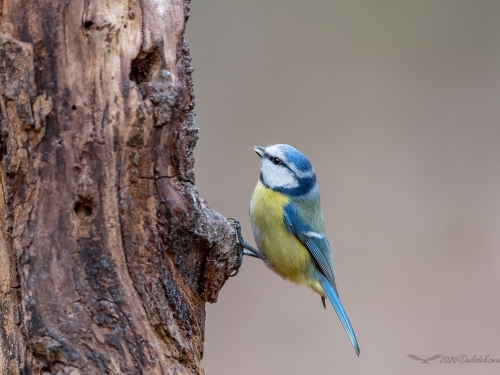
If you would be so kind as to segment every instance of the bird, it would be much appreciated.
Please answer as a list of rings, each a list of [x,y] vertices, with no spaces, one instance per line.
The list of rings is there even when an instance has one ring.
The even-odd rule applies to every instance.
[[[358,357],[361,352],[352,326],[338,295],[335,279],[330,247],[325,231],[324,221],[320,201],[320,194],[314,169],[306,156],[292,146],[285,144],[277,144],[267,147],[255,146],[254,150],[260,158],[260,176],[252,196],[249,209],[251,224],[257,250],[244,242],[244,254],[260,258],[273,271],[284,279],[300,285],[305,285],[320,295],[324,308],[326,298],[330,301]]]
[[[426,359],[420,358],[420,357],[415,355],[409,354],[408,357],[412,359],[417,361],[421,361],[421,364],[429,364],[428,360],[429,361],[435,360],[443,356],[440,354],[435,355]]]

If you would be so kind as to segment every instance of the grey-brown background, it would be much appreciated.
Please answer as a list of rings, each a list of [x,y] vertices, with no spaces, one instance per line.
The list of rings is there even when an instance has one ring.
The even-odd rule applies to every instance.
[[[329,0],[193,0],[187,36],[193,58],[197,116],[202,135],[195,151],[197,184],[201,194],[217,212],[241,218],[245,239],[254,244],[248,218],[248,204],[258,177],[258,159],[251,146],[289,142],[311,159],[319,179],[323,208],[341,297],[360,341],[361,357],[357,358],[331,306],[323,310],[318,295],[283,281],[254,259],[246,259],[239,275],[226,283],[216,304],[207,307],[205,357],[203,361],[207,375],[302,374],[499,374],[500,364],[418,364],[406,355],[489,355],[500,359],[500,0],[333,1]]]

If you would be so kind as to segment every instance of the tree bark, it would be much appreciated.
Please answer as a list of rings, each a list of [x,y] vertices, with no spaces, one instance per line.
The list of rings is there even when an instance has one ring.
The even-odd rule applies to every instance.
[[[0,113],[2,169],[0,175],[0,275],[0,367],[3,374],[204,374],[199,364],[203,354],[205,302],[215,302],[220,289],[232,271],[238,267],[241,254],[231,225],[219,214],[210,210],[198,195],[194,182],[192,150],[199,135],[195,120],[189,49],[184,39],[184,29],[189,13],[189,0],[66,0],[0,0]]]

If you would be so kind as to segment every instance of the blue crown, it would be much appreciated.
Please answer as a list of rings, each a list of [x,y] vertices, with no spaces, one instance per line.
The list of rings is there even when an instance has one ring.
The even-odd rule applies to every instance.
[[[292,168],[297,175],[299,186],[292,188],[287,188],[283,187],[275,188],[275,190],[290,196],[301,196],[310,192],[313,188],[317,186],[316,177],[312,165],[305,155],[298,150],[291,146],[286,144],[279,144],[278,147],[283,153],[286,162],[291,170]]]
[[[283,152],[285,156],[287,162],[293,164],[297,169],[298,173],[303,173],[312,172],[313,168],[310,162],[305,155],[293,147],[287,144],[283,144],[278,146]]]

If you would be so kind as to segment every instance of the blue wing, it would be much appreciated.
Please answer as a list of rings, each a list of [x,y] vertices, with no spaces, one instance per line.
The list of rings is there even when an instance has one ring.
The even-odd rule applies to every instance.
[[[294,203],[290,202],[284,209],[284,221],[286,228],[302,242],[308,249],[313,256],[322,272],[331,284],[337,294],[334,272],[329,244],[327,238],[305,224],[300,218],[298,214]]]
[[[319,237],[308,237],[306,235],[303,242],[311,253],[318,264],[320,269],[332,286],[335,292],[338,296],[335,280],[332,261],[331,260],[330,250],[327,238],[325,237],[317,238]]]
[[[284,209],[284,214],[283,219],[288,231],[297,237],[307,248],[317,263],[319,270],[315,276],[322,286],[337,315],[341,322],[352,344],[357,355],[359,356],[360,351],[354,331],[346,313],[339,299],[335,281],[334,272],[329,244],[326,236],[316,232],[308,225],[303,222],[300,218],[293,202],[290,202]]]

